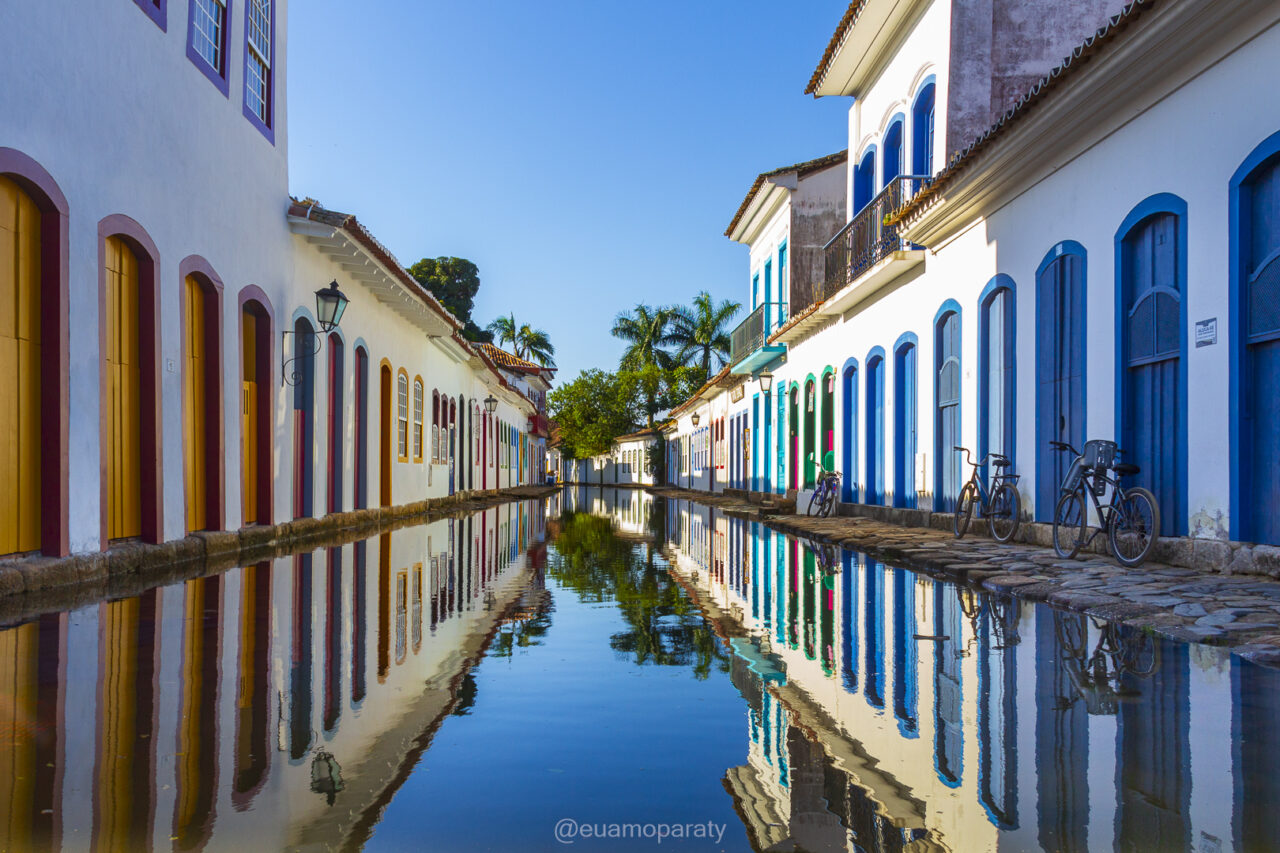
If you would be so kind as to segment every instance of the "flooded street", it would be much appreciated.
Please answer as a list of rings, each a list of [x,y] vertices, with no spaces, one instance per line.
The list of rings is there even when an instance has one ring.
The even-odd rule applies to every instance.
[[[150,590],[141,596],[45,615],[0,631],[0,849],[7,850],[792,850],[901,851],[1042,850],[1270,850],[1280,845],[1280,674],[1207,646],[1182,645],[1047,607],[991,595],[783,535],[694,503],[656,500],[641,491],[580,487],[541,502],[514,504]]]

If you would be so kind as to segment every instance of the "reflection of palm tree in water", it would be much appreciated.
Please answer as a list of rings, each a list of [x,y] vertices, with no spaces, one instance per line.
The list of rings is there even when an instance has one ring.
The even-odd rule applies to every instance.
[[[609,646],[616,652],[630,656],[636,665],[689,666],[698,678],[706,678],[714,665],[727,672],[729,657],[688,596],[655,557],[651,544],[634,544],[617,537],[611,519],[580,513],[571,513],[560,517],[559,532],[548,560],[548,573],[563,587],[577,593],[582,600],[596,602],[615,600],[629,629],[612,635]],[[661,519],[664,513],[656,506],[650,518]]]

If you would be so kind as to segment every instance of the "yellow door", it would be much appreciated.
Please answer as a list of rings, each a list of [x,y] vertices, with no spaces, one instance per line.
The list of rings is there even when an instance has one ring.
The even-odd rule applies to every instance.
[[[207,473],[206,468],[207,432],[206,365],[205,293],[201,284],[192,275],[185,279],[186,313],[185,321],[186,337],[184,405],[186,411],[184,440],[186,475],[186,521],[189,532],[207,528]]]
[[[140,406],[141,398],[139,328],[139,264],[132,250],[120,238],[112,237],[105,240],[106,290],[107,369],[108,445],[103,450],[107,457],[108,507],[108,539],[138,536],[141,531],[140,498],[141,487],[140,464]]]
[[[40,545],[41,478],[41,441],[40,232],[40,214],[33,200],[11,181],[0,176],[0,480],[6,487],[0,490],[0,554],[37,550]]]
[[[256,339],[257,331],[257,321],[254,315],[246,310],[242,317],[242,387],[241,404],[242,426],[241,432],[243,453],[242,466],[242,490],[243,520],[245,524],[258,522],[258,411]]]

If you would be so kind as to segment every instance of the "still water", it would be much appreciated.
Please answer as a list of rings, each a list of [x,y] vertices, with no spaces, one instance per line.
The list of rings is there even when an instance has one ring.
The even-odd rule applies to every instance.
[[[856,851],[1081,850],[1280,850],[1280,674],[1203,646],[1179,645],[1038,605],[1020,604],[776,533],[697,504],[659,501],[635,491],[592,488],[400,530],[338,548],[297,555],[34,619],[0,631],[0,850],[833,850]]]

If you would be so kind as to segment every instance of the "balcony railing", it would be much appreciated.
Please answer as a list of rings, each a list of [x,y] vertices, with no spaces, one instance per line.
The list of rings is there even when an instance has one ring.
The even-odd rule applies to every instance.
[[[735,364],[763,346],[768,334],[779,326],[786,316],[786,303],[768,302],[760,305],[743,321],[734,330],[731,335],[731,364]]]
[[[904,205],[931,180],[926,176],[903,175],[895,178],[874,198],[861,209],[825,246],[825,277],[821,299],[827,300],[892,252],[912,248],[912,244],[901,239],[898,226],[884,224],[887,216]]]

